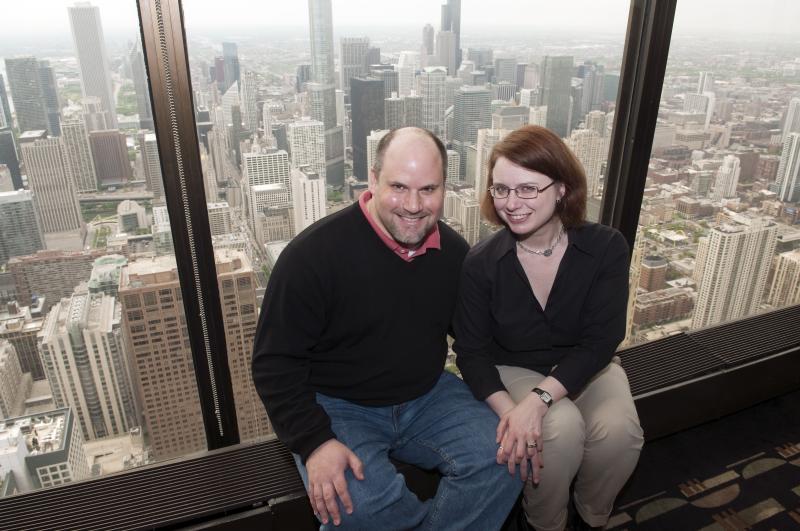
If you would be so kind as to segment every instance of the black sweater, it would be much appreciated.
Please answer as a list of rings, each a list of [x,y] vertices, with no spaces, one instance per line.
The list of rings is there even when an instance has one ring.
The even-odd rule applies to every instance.
[[[283,251],[271,274],[260,315],[253,356],[253,378],[278,437],[304,460],[321,444],[334,437],[328,416],[315,400],[316,392],[368,406],[382,406],[398,404],[421,396],[434,386],[442,370],[447,350],[446,338],[455,304],[461,263],[468,249],[467,242],[440,221],[441,250],[431,249],[407,263],[386,246],[370,225],[356,203],[317,222],[297,236]]]

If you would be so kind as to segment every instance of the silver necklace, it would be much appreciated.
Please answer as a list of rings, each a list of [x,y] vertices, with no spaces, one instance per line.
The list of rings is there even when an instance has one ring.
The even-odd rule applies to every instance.
[[[561,225],[559,232],[557,236],[548,248],[541,250],[535,249],[528,247],[520,241],[517,242],[517,244],[522,250],[531,254],[539,255],[547,257],[551,256],[554,248],[558,245],[564,233],[564,227],[565,226]]]

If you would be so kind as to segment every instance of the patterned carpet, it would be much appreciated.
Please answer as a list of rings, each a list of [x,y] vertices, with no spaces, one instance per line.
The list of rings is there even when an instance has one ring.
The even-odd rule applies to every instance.
[[[800,530],[800,390],[716,421],[646,444],[633,477],[619,497],[607,529],[624,530]]]

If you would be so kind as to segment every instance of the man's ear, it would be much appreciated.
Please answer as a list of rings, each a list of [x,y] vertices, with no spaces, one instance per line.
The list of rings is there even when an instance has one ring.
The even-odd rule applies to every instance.
[[[373,169],[370,169],[368,177],[368,188],[370,192],[374,194],[377,187],[377,184],[378,178]]]

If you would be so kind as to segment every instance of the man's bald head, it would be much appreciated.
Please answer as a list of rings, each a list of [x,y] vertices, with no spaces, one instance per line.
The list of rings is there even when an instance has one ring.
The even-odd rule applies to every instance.
[[[405,139],[409,136],[428,139],[438,152],[441,160],[441,164],[443,179],[446,179],[447,169],[447,153],[444,145],[439,138],[427,129],[416,127],[402,127],[393,129],[380,140],[377,146],[375,160],[372,169],[378,179],[384,164],[384,160],[386,153],[393,142],[401,137]]]

